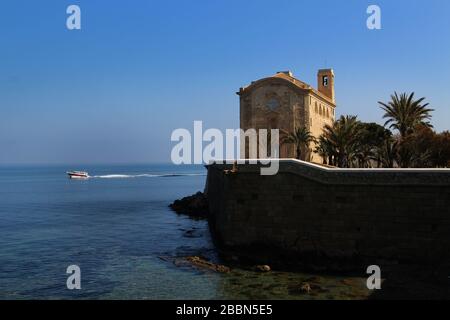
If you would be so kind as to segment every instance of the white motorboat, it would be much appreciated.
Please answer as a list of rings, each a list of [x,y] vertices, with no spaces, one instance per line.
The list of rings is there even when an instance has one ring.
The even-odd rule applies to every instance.
[[[89,174],[87,172],[81,171],[69,171],[67,173],[70,179],[85,179],[89,178]]]

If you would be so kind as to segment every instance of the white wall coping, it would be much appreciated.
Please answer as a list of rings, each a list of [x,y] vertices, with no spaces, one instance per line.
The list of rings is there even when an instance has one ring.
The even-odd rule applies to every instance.
[[[450,172],[450,168],[339,168],[337,167],[331,168],[314,163],[309,162],[292,158],[281,158],[277,159],[227,159],[211,161],[208,165],[214,164],[221,165],[230,165],[237,161],[239,166],[244,164],[249,165],[264,165],[258,162],[262,161],[261,160],[266,162],[270,160],[273,161],[278,161],[281,163],[288,163],[299,164],[317,169],[328,172],[388,172],[393,173],[397,172],[401,173],[412,172],[418,173],[419,172],[435,172],[439,173]],[[255,163],[248,163],[250,162],[257,162]],[[223,163],[218,163],[220,161]]]

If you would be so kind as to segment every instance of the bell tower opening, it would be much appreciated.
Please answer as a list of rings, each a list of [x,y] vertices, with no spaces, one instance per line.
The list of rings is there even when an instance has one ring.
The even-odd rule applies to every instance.
[[[334,81],[334,73],[333,69],[322,69],[318,71],[318,91],[322,93],[326,96],[331,99],[334,104],[335,102]]]

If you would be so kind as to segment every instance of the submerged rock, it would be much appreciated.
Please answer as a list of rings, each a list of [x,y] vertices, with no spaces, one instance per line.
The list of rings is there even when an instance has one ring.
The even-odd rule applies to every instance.
[[[257,271],[262,272],[267,272],[271,271],[271,269],[269,265],[257,265],[253,268]]]
[[[191,256],[193,257],[189,257],[185,258],[186,261],[196,267],[222,273],[226,273],[230,272],[230,268],[224,265],[216,264],[208,261],[200,257],[196,256]]]
[[[311,285],[310,284],[306,282],[302,282],[302,283],[289,286],[288,289],[289,293],[293,295],[299,295],[310,294],[312,291]]]
[[[309,283],[303,283],[300,287],[301,292],[307,293],[308,294],[310,293],[312,289]]]
[[[209,211],[207,198],[205,194],[201,192],[197,192],[196,194],[182,198],[183,199],[176,200],[168,206],[178,214],[185,214],[195,218],[207,218]]]
[[[201,231],[200,233],[199,230],[195,228],[192,229],[184,231],[183,236],[183,237],[188,238],[198,238],[202,237]]]
[[[304,281],[299,284],[294,284],[289,286],[288,289],[290,294],[297,295],[309,294],[316,295],[320,293],[325,293],[330,291],[317,283],[313,283]]]
[[[223,265],[214,263],[207,260],[207,258],[201,256],[197,256],[179,257],[166,255],[162,255],[157,257],[164,261],[173,263],[176,267],[195,267],[199,269],[207,270],[222,273],[227,273],[231,271],[230,267]]]

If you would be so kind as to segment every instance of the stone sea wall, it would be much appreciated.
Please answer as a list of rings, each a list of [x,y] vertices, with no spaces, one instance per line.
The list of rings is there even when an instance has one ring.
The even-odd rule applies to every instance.
[[[346,169],[328,168],[296,160],[281,160],[278,174],[271,176],[260,176],[260,164],[239,164],[237,173],[225,174],[224,170],[232,166],[217,164],[209,165],[206,188],[209,205],[209,225],[216,244],[226,252],[237,255],[252,256],[269,262],[282,261],[294,264],[303,262],[320,263],[331,268],[337,261],[353,263],[357,261],[375,264],[381,261],[409,262],[431,264],[450,262],[450,169]]]

